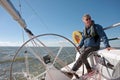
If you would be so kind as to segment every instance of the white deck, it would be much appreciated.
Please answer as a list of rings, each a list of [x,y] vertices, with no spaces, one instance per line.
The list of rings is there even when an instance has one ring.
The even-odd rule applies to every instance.
[[[108,51],[104,49],[105,50],[99,50],[97,53],[106,59],[112,64],[114,65],[113,69],[107,68],[104,66],[103,67],[100,63],[99,66],[97,67],[99,67],[102,73],[102,75],[96,74],[93,76],[91,77],[97,77],[101,79],[102,80],[109,80],[107,79],[112,80],[120,80],[120,50],[116,49]],[[65,67],[61,69],[62,71],[69,72],[70,68],[71,69],[75,62],[72,63]],[[89,59],[90,65],[93,66],[96,64],[94,58],[92,57],[90,58]],[[82,73],[83,67],[79,68],[79,69],[76,73],[80,76],[82,76]],[[77,53],[76,58],[77,59],[79,55],[79,53]],[[90,78],[87,80],[96,80],[94,79],[90,79]],[[86,69],[84,69],[85,71],[86,74]],[[77,79],[74,79],[74,80],[78,80]],[[79,80],[80,80],[82,79],[78,79]],[[100,77],[101,76],[103,77]]]

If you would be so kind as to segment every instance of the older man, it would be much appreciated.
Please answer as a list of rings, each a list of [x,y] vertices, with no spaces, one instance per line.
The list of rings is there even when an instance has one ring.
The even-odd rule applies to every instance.
[[[100,42],[101,38],[104,44],[106,49],[109,50],[111,49],[109,44],[108,39],[101,25],[97,24],[95,24],[93,20],[92,20],[90,15],[89,14],[85,14],[82,18],[83,23],[84,21],[85,27],[83,31],[82,38],[82,39],[78,47],[78,49],[79,49],[84,46],[84,51],[83,49],[82,53],[72,68],[71,72],[69,73],[74,73],[81,67],[82,63],[84,63],[86,67],[88,73],[90,73],[92,70],[90,64],[89,64],[87,59],[91,52],[96,51],[100,49]]]

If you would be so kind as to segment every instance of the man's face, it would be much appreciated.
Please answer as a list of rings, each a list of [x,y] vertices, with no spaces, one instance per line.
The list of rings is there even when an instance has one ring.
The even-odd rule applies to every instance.
[[[91,18],[89,17],[83,17],[83,21],[86,27],[90,27],[92,23]]]

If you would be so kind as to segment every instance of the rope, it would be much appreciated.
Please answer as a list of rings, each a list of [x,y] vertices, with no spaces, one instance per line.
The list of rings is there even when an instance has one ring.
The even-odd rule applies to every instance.
[[[47,25],[40,16],[33,7],[29,4],[27,0],[25,0],[26,4],[27,2],[28,8],[29,6],[32,11],[37,17],[39,21],[43,24],[46,29],[46,30],[50,30],[49,29]]]

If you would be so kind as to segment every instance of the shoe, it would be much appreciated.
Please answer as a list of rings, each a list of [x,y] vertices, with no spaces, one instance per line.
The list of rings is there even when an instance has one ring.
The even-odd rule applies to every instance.
[[[72,78],[74,75],[78,80],[79,76],[75,73],[77,72],[72,70],[68,72],[64,72],[64,74],[70,78]]]
[[[70,78],[72,78],[74,74],[70,72],[63,72],[64,74]]]
[[[90,71],[82,76],[82,80],[85,80],[90,77],[94,75],[95,74],[95,70],[91,70],[93,69],[89,70]]]
[[[93,69],[89,70],[88,74],[92,74],[96,71],[95,70],[91,70]]]
[[[92,69],[87,69],[87,73],[88,73],[92,72]]]

